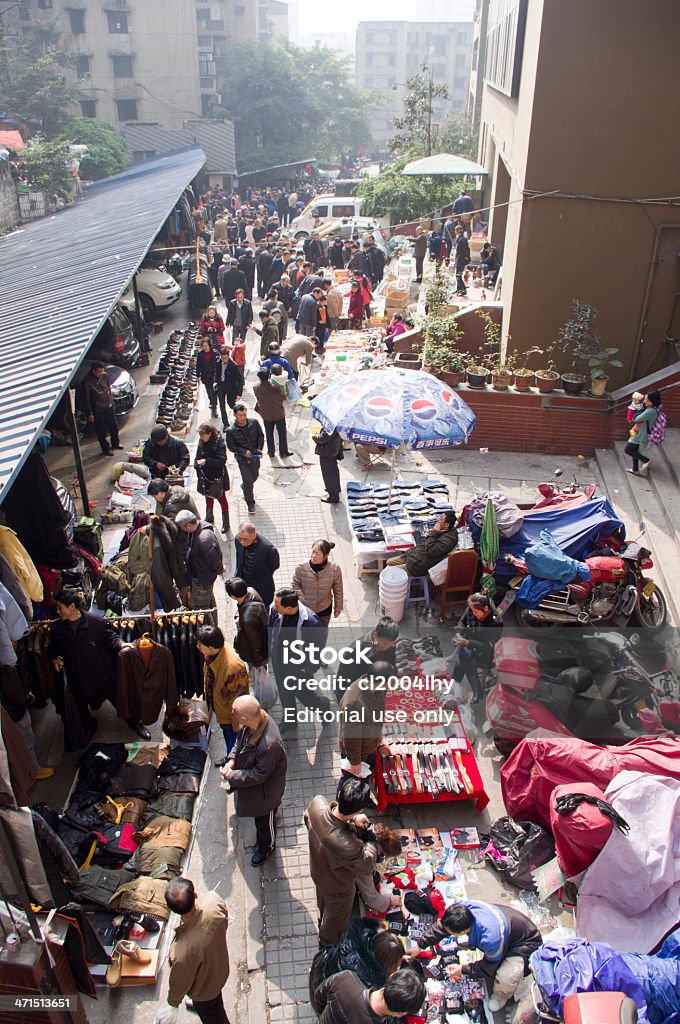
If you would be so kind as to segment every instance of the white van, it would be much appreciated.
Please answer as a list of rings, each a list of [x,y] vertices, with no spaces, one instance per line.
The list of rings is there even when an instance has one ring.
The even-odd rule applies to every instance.
[[[334,194],[327,194],[314,197],[303,210],[291,223],[290,229],[293,233],[295,239],[307,238],[316,227],[315,220],[318,215],[320,224],[346,218],[353,218],[361,216],[362,199],[358,197],[338,196]]]

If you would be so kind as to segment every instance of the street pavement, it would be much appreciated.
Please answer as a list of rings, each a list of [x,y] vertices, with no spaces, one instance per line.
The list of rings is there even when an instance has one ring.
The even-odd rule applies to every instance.
[[[317,948],[315,893],[309,872],[303,810],[315,794],[333,795],[339,771],[336,728],[305,724],[287,745],[289,764],[287,792],[281,809],[278,847],[262,869],[249,865],[255,831],[251,821],[237,821],[231,800],[220,787],[218,771],[212,767],[197,823],[195,841],[188,871],[200,892],[216,888],[230,908],[229,942],[232,968],[224,999],[232,1024],[277,1024],[312,1021],[307,989],[308,967]],[[256,490],[256,514],[249,518],[240,493],[238,471],[230,458],[232,527],[248,518],[281,550],[281,568],[275,578],[279,586],[289,583],[295,566],[308,558],[312,542],[323,536],[337,543],[333,556],[345,574],[346,607],[339,624],[367,630],[378,618],[376,577],[357,580],[344,504],[329,507],[318,500],[324,492],[312,441],[310,409],[295,405],[289,416],[289,446],[297,457],[284,461],[264,459]],[[427,456],[406,454],[396,461],[399,476],[444,476],[454,505],[459,511],[478,490],[499,490],[518,501],[533,500],[539,480],[550,479],[557,464],[563,471],[563,480],[602,484],[595,464],[574,458],[478,451],[471,445]],[[499,785],[500,756],[481,732],[475,751],[491,801],[486,811],[479,815],[468,801],[417,809],[404,807],[384,818],[393,827],[476,825],[481,831],[503,811]],[[150,1022],[168,984],[165,968],[158,989],[132,988],[101,992],[96,1004],[86,999],[88,1017],[95,1024],[117,1018],[137,1024]],[[75,755],[60,759],[61,733],[48,709],[36,724],[40,753],[60,767],[54,780],[36,785],[33,797],[63,802],[75,769]],[[511,902],[518,891],[506,892],[497,876],[484,867],[470,865],[466,881],[469,897]],[[85,459],[95,500],[103,501],[110,488],[107,478],[111,460],[98,458],[96,441],[85,444]],[[153,421],[156,398],[143,398],[123,429],[123,442],[146,436]],[[437,632],[449,654],[452,626],[440,627],[437,619],[417,618],[411,608],[402,622],[402,633],[413,636]],[[112,713],[101,709],[99,739],[130,739]],[[259,341],[255,336],[249,344],[249,368],[245,399],[250,408]],[[70,452],[67,448],[49,454],[53,471],[68,481]],[[229,638],[233,635],[233,610],[218,586],[220,622]],[[342,480],[362,479],[356,459],[350,451],[341,465]],[[211,758],[224,754],[219,729],[212,736]],[[373,470],[369,478],[384,481],[390,478],[386,462]],[[222,542],[227,566],[233,565],[233,537]],[[166,327],[184,322],[176,307]],[[200,403],[189,440],[206,411]],[[149,369],[135,372],[142,392]],[[179,1021],[196,1020],[182,1008]],[[152,729],[153,739],[161,739],[159,722]],[[166,336],[152,338],[157,349]],[[562,915],[561,923],[569,923],[569,915]]]

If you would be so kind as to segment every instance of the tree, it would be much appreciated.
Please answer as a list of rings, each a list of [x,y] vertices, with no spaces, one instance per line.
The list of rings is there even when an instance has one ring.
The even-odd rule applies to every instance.
[[[41,25],[22,38],[8,42],[2,33],[2,25],[0,20],[0,109],[24,118],[37,120],[41,127],[41,133],[45,139],[54,139],[63,131],[69,120],[68,110],[78,95],[77,86],[68,84],[65,75],[66,70],[73,67],[74,58],[58,48],[59,34],[53,24]]]
[[[437,177],[403,176],[401,172],[406,163],[415,156],[412,152],[392,164],[375,177],[363,180],[358,187],[359,195],[365,198],[364,208],[368,216],[378,216],[389,214],[393,223],[410,221],[420,216],[433,213],[443,206],[453,202],[459,193],[460,179],[454,179]]]
[[[221,69],[225,80],[223,106],[234,123],[240,171],[314,157],[322,161],[336,161],[344,151],[368,143],[369,135],[365,112],[368,101],[351,82],[343,62],[331,51],[317,45],[311,50],[303,50],[290,44],[281,44],[274,47],[262,42],[234,46],[230,51],[228,63]]]
[[[88,145],[88,154],[80,161],[80,178],[88,180],[97,180],[117,173],[125,169],[128,163],[129,155],[128,147],[116,130],[107,123],[95,118],[72,118],[64,133],[64,141],[73,144]]]
[[[429,68],[424,64],[420,73],[408,79],[406,84],[409,91],[404,100],[404,112],[402,116],[392,119],[397,133],[387,143],[394,156],[403,155],[406,151],[417,150],[419,155],[424,154],[429,156],[432,152],[433,138],[432,116],[433,112],[433,100],[438,99],[449,99],[449,90],[445,85],[433,83]]]
[[[67,201],[73,197],[73,178],[69,169],[72,157],[68,149],[68,144],[62,141],[52,141],[43,139],[36,135],[21,152],[19,167],[19,175],[22,181],[33,189],[46,192],[49,199]]]
[[[448,119],[437,134],[437,146],[439,151],[465,157],[474,161],[478,160],[479,133],[475,129],[471,120],[465,116],[458,119]]]

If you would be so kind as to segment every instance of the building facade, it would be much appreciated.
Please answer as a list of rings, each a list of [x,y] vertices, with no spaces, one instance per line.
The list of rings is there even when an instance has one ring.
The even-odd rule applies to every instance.
[[[434,83],[447,85],[450,95],[448,100],[435,100],[433,106],[433,125],[440,125],[448,118],[460,116],[467,109],[472,49],[473,22],[395,22],[360,22],[357,29],[356,58],[356,83],[379,102],[368,113],[370,129],[376,150],[384,150],[388,139],[394,134],[393,118],[402,114],[407,80],[417,74],[425,63],[431,69]]]
[[[471,65],[467,111],[467,116],[475,129],[479,129],[484,88],[485,72],[487,26],[489,6],[489,0],[476,0],[473,21],[473,35]]]
[[[673,127],[680,77],[676,42],[680,35],[680,5],[666,3],[643,6],[633,0],[570,0],[490,0],[487,29],[485,81],[481,117],[480,160],[489,170],[490,237],[503,253],[501,296],[504,306],[504,339],[511,335],[513,349],[549,346],[570,314],[572,298],[587,302],[599,309],[597,328],[606,346],[617,348],[625,369],[611,373],[613,387],[635,380],[675,360],[680,342],[680,203],[676,198],[680,137]]]

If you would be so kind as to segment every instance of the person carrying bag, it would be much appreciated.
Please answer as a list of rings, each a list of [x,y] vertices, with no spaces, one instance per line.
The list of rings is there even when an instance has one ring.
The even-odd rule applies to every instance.
[[[225,441],[215,427],[208,423],[204,423],[199,426],[199,440],[194,465],[197,472],[197,490],[205,497],[206,507],[206,522],[214,524],[214,503],[217,499],[222,511],[222,533],[228,534],[230,527],[229,507],[225,492],[230,489],[230,482],[226,466],[227,456]]]

